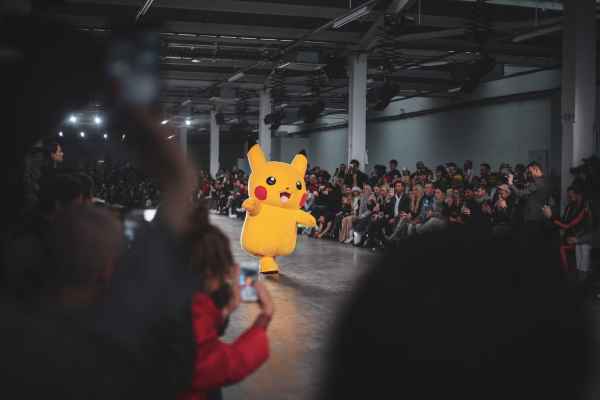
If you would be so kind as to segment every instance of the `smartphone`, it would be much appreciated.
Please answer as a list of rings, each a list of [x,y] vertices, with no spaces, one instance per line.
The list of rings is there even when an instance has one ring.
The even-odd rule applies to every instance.
[[[109,44],[107,62],[107,72],[110,83],[111,95],[117,106],[125,107],[138,106],[154,106],[158,104],[160,99],[160,37],[159,32],[141,28],[137,30],[124,30],[116,31]]]
[[[240,263],[240,294],[242,302],[258,302],[258,296],[254,284],[258,280],[259,272],[259,266],[258,262],[244,262]]]

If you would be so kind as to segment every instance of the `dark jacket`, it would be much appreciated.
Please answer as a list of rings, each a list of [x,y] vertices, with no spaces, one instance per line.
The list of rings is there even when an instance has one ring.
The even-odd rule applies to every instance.
[[[387,202],[385,206],[385,213],[389,218],[399,216],[395,214],[396,207],[398,207],[398,213],[404,212],[409,214],[410,210],[410,199],[408,195],[404,194],[399,199],[396,195]],[[400,204],[397,206],[398,201]]]
[[[552,193],[551,188],[546,177],[539,177],[541,178],[536,178],[532,181],[527,183],[523,189],[520,189],[513,185],[511,187],[512,192],[518,197],[522,205],[523,217],[525,222],[544,222],[545,218],[542,212],[542,208],[551,202]]]

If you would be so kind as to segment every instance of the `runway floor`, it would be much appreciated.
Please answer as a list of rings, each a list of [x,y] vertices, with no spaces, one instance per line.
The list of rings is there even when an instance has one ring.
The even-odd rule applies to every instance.
[[[268,331],[271,345],[271,356],[267,363],[253,375],[241,383],[225,389],[224,396],[226,400],[258,399],[265,400],[303,400],[314,399],[314,395],[319,386],[324,352],[331,327],[341,303],[346,299],[354,284],[376,259],[376,255],[368,250],[328,241],[299,237],[295,254],[278,259],[281,271],[278,277],[266,276],[265,281],[274,299],[276,313]],[[239,241],[243,221],[212,215],[212,221],[223,230],[231,239],[234,256],[238,262],[253,259],[241,249]],[[242,304],[231,319],[225,340],[233,340],[253,322],[258,310],[256,304]]]

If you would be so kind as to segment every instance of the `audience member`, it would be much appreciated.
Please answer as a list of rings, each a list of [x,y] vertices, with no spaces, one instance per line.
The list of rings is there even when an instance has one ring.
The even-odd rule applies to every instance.
[[[385,398],[391,397],[429,399],[444,397],[467,399],[527,399],[545,397],[581,399],[590,373],[591,341],[582,300],[564,286],[557,271],[557,260],[539,240],[495,239],[478,230],[456,228],[447,233],[435,233],[426,238],[414,238],[402,243],[397,250],[388,254],[368,272],[345,307],[330,342],[331,346],[320,399]],[[486,260],[484,269],[480,262]]]
[[[191,388],[178,398],[198,400],[220,398],[220,389],[224,386],[239,382],[259,368],[269,357],[269,346],[266,331],[274,312],[273,303],[267,290],[262,282],[255,282],[254,286],[257,292],[261,311],[253,323],[235,342],[228,344],[219,339],[225,332],[230,316],[240,305],[239,266],[235,264],[227,236],[216,227],[208,224],[208,210],[202,204],[197,210],[193,225],[198,226],[191,235],[191,247],[190,268],[198,272],[202,285],[201,290],[194,295],[192,306],[193,325],[196,344],[196,358]]]

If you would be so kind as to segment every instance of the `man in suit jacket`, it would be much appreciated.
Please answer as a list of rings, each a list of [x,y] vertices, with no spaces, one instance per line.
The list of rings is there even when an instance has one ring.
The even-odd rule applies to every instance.
[[[399,180],[394,181],[394,195],[386,202],[385,212],[388,222],[386,229],[389,233],[393,232],[396,226],[405,215],[410,213],[410,199],[405,190],[405,184]]]

